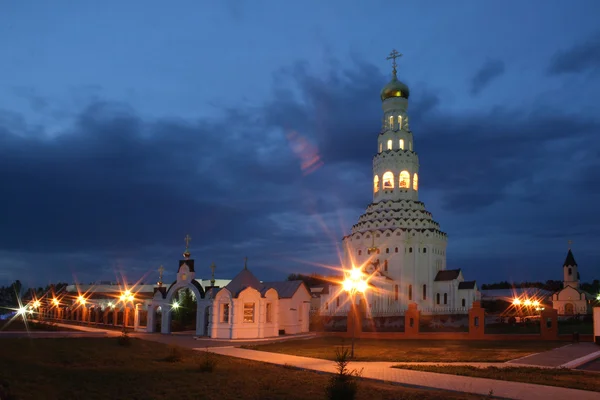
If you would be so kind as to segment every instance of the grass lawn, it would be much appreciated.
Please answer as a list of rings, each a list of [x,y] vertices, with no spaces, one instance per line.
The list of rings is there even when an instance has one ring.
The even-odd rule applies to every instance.
[[[118,345],[118,338],[19,339],[0,339],[0,398],[25,400],[30,399],[83,399],[87,400],[124,399],[208,399],[222,400],[235,399],[281,399],[292,400],[325,398],[325,389],[330,375],[292,369],[286,367],[215,355],[216,367],[213,372],[201,372],[200,366],[206,357],[205,353],[132,338],[128,347]],[[482,399],[482,396],[407,388],[380,383],[360,381],[358,399]]]
[[[501,362],[548,350],[565,344],[560,342],[481,341],[419,340],[393,340],[357,339],[355,343],[355,355],[357,361],[421,362]],[[309,340],[299,340],[244,347],[257,350],[325,359],[334,360],[336,346],[350,346],[351,340],[337,337],[321,337]]]
[[[27,329],[30,331],[77,331],[76,329],[64,328],[51,323],[40,323],[31,321],[27,321]],[[12,332],[16,331],[21,332],[26,332],[26,326],[21,318],[18,318],[12,321],[8,320],[0,321],[0,332]]]
[[[468,366],[408,366],[403,365],[394,367],[396,368],[456,375],[485,378],[500,380],[521,382],[594,391],[600,392],[600,374],[592,372],[575,371],[568,369],[546,369],[526,367],[520,368],[515,367],[507,368],[498,368],[494,367],[480,368]]]

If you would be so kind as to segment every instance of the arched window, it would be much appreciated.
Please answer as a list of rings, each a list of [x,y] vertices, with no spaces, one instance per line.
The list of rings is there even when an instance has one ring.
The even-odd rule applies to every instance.
[[[405,140],[401,139],[399,141],[399,148],[403,150],[404,150],[404,141]]]
[[[464,299],[462,299],[462,307],[466,307],[466,300]]]
[[[388,270],[388,260],[385,260],[384,263],[384,271],[387,272]]]
[[[382,152],[382,148],[383,144],[381,142],[379,145],[379,152]]]
[[[390,138],[387,142],[387,150],[392,150],[393,143],[391,139]]]
[[[438,292],[436,295],[436,302],[439,306],[440,302],[440,295]]]
[[[412,247],[409,247],[409,253],[412,253],[413,250]]]
[[[386,253],[389,253],[389,248],[386,248]]]
[[[412,143],[410,140],[408,144],[409,144],[409,150],[412,151],[413,149]]]
[[[395,285],[394,289],[395,297],[395,301],[398,301],[399,297],[399,293],[398,292],[399,288],[398,285]]]
[[[374,188],[374,192],[377,193],[379,190],[379,179],[378,175],[375,175],[373,181]]]
[[[392,172],[390,171],[388,171],[383,174],[383,189],[393,189],[394,187],[394,176]]]
[[[447,305],[448,301],[448,297],[447,293],[444,293],[444,305]]]
[[[362,253],[362,251],[360,250],[358,250],[358,255],[361,255]]]
[[[413,188],[416,192],[418,189],[418,174],[416,173],[414,173],[413,178]]]
[[[424,283],[423,288],[423,300],[426,300],[427,299],[427,295],[426,286]]]
[[[395,253],[398,253],[398,247],[395,248]]]
[[[410,175],[408,171],[404,170],[399,175],[399,187],[402,188],[409,188],[410,186]]]
[[[568,275],[571,276],[572,274],[572,269],[570,268],[568,268]]]
[[[393,129],[393,116],[389,116],[389,128],[390,130]]]
[[[337,297],[336,300],[336,307],[339,307],[339,303],[340,303],[339,297]]]
[[[427,252],[427,248],[424,247],[423,249],[423,253],[426,253]]]
[[[402,116],[399,115],[398,118],[398,129],[402,129]]]
[[[408,290],[408,299],[411,300],[412,300],[412,285],[409,285]]]

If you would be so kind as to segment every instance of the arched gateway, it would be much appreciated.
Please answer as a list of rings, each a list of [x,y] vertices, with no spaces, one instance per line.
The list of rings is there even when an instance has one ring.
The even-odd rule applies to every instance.
[[[205,310],[210,303],[205,298],[206,293],[202,287],[195,279],[194,259],[190,259],[190,252],[186,247],[186,251],[183,253],[184,259],[179,261],[179,266],[177,276],[177,280],[167,288],[162,284],[162,273],[151,302],[148,308],[148,313],[147,332],[154,333],[157,325],[156,317],[160,316],[161,320],[160,323],[161,333],[166,334],[171,333],[171,324],[172,314],[174,310],[174,297],[177,292],[183,289],[187,289],[191,291],[195,297],[197,302],[195,335],[202,336],[207,335],[205,324]],[[161,313],[156,312],[160,308]]]

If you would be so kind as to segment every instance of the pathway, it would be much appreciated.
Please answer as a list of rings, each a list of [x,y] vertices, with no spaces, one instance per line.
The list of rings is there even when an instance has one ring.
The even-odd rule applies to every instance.
[[[495,397],[523,400],[567,399],[588,400],[599,400],[600,393],[594,392],[531,384],[451,375],[390,368],[397,363],[383,362],[350,362],[350,368],[360,370],[362,369],[362,377],[364,378],[407,386],[488,395],[491,391]],[[286,365],[309,370],[332,373],[336,372],[335,363],[332,361],[245,349],[230,347],[222,347],[208,350],[217,354],[280,365]],[[206,351],[203,349],[194,349],[200,351]]]
[[[590,361],[600,357],[600,347],[593,343],[581,343],[571,344],[540,353],[534,354],[506,362],[509,364],[515,364],[521,366],[529,366],[552,367],[556,367],[575,368]]]

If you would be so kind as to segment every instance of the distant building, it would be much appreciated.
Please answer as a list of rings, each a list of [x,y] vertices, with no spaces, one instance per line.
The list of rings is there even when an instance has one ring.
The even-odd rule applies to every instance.
[[[563,288],[552,295],[553,308],[557,310],[559,315],[571,315],[592,314],[592,302],[596,299],[592,295],[580,289],[580,277],[577,264],[570,248],[563,266]]]

